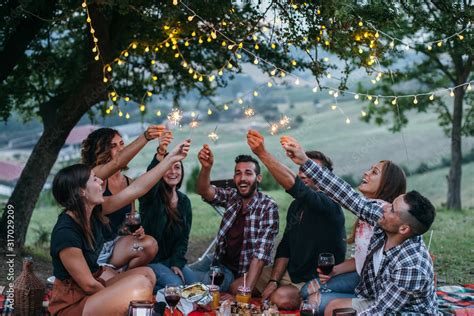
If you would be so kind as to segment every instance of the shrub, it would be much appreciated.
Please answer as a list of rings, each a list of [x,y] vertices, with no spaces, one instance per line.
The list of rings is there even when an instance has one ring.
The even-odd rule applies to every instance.
[[[199,165],[195,165],[197,166],[194,166],[186,182],[186,188],[187,192],[192,193],[196,193],[196,186],[197,180],[199,173],[200,169]]]

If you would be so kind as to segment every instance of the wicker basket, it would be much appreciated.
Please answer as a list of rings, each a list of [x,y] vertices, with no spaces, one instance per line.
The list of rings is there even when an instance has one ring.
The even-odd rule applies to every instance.
[[[14,310],[13,314],[18,316],[29,315],[41,315],[42,311],[42,305],[45,289],[45,284],[33,273],[33,262],[31,257],[26,257],[23,261],[23,268],[21,273],[14,283]]]

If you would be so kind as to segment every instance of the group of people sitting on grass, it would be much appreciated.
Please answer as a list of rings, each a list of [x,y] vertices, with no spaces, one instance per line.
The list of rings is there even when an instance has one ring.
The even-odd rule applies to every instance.
[[[285,231],[272,259],[272,253],[279,230],[279,209],[276,202],[258,189],[262,176],[259,161],[248,155],[236,156],[234,171],[234,187],[222,188],[211,185],[211,173],[215,154],[206,143],[197,155],[201,166],[196,191],[209,203],[223,207],[225,211],[218,232],[214,255],[189,266],[185,260],[192,223],[192,208],[190,200],[180,189],[184,174],[183,162],[190,150],[191,140],[184,141],[168,152],[168,146],[173,138],[170,131],[160,125],[152,126],[126,147],[118,131],[108,128],[101,128],[91,133],[82,144],[82,163],[59,170],[53,181],[53,195],[63,209],[52,232],[51,253],[55,279],[49,309],[53,315],[118,315],[126,313],[130,300],[152,300],[154,292],[168,285],[184,285],[199,282],[211,284],[209,269],[217,264],[225,275],[220,289],[224,298],[235,295],[244,282],[254,295],[273,302],[281,309],[297,310],[302,299],[318,303],[320,313],[331,316],[334,309],[350,307],[362,315],[401,313],[436,314],[437,310],[432,261],[421,236],[429,229],[435,218],[435,211],[430,201],[415,191],[406,192],[406,177],[401,168],[389,160],[374,163],[364,174],[358,192],[332,173],[332,161],[320,151],[305,151],[295,139],[284,135],[280,140],[284,152],[300,168],[297,175],[265,148],[264,137],[251,129],[247,135],[247,144],[276,180],[294,199],[288,208]],[[129,161],[152,139],[159,139],[159,145],[146,173],[134,180],[123,175]],[[321,253],[333,253],[336,264],[328,276],[318,269],[318,258]],[[351,237],[346,239],[344,215],[341,206],[358,216]],[[132,233],[123,226],[126,217],[138,211],[141,217],[141,226]],[[354,243],[354,258],[345,259],[347,242]],[[138,198],[139,210],[135,210],[135,202]]]

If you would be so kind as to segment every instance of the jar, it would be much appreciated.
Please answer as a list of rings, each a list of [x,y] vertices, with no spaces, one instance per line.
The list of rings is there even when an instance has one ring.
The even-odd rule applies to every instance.
[[[249,303],[251,298],[251,289],[248,287],[240,286],[239,285],[238,290],[236,297],[237,302],[244,303]]]
[[[220,301],[220,290],[219,286],[215,285],[209,285],[208,287],[210,292],[212,296],[211,308],[214,310],[215,310],[219,309]]]

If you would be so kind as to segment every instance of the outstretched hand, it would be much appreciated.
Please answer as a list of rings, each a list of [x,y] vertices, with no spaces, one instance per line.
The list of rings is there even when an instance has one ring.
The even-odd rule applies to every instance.
[[[285,150],[287,155],[295,164],[299,165],[303,165],[309,158],[307,157],[305,152],[299,143],[293,137],[287,136],[283,136],[280,138],[280,142],[282,146]]]
[[[162,136],[165,131],[166,131],[166,127],[163,125],[149,125],[145,133],[148,139],[154,139]]]
[[[187,139],[179,144],[174,148],[173,149],[166,158],[170,159],[173,163],[179,161],[183,160],[187,155],[189,151],[191,143],[191,139]]]
[[[204,144],[202,148],[199,152],[198,155],[198,159],[202,167],[202,168],[206,168],[208,169],[212,168],[212,167],[214,160],[213,154],[208,144]]]
[[[259,156],[265,153],[266,151],[264,144],[264,137],[258,132],[254,130],[249,130],[247,134],[247,142],[253,153]]]
[[[168,131],[163,132],[161,136],[159,138],[159,143],[158,152],[161,153],[166,153],[167,151],[168,146],[171,142],[173,140],[173,136],[172,132],[168,130]]]

